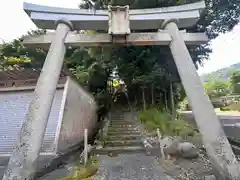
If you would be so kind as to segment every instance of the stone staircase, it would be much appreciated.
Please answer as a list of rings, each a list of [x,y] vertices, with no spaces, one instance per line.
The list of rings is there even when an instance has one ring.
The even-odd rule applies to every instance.
[[[143,143],[141,139],[141,135],[137,127],[137,123],[131,118],[131,113],[129,112],[118,111],[120,112],[114,112],[112,115],[109,125],[106,140],[105,138],[104,147],[101,149],[97,150],[98,155],[99,154],[108,154],[112,153],[115,154],[134,153],[145,152],[145,147],[144,149]]]

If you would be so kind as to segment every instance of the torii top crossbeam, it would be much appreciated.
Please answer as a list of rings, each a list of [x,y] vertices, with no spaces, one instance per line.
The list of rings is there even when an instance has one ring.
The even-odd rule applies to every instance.
[[[29,16],[38,28],[45,29],[56,29],[55,22],[60,19],[68,19],[73,25],[74,29],[80,30],[108,30],[108,10],[97,10],[94,15],[87,10],[83,9],[75,9],[52,7],[32,4],[28,3],[24,3],[24,10]],[[177,18],[179,21],[178,28],[186,28],[195,25],[200,16],[200,13],[204,10],[205,6],[204,1],[194,3],[170,7],[158,8],[152,9],[130,10],[129,14],[130,28],[131,30],[154,29],[159,29],[164,20]]]

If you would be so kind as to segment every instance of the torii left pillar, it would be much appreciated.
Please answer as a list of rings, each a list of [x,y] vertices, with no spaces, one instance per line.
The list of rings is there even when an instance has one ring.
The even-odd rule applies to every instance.
[[[66,50],[64,42],[67,35],[69,31],[73,29],[72,23],[65,20],[60,20],[56,22],[57,28],[44,64],[34,92],[34,99],[30,103],[26,117],[22,127],[11,157],[10,158],[9,163],[4,175],[3,180],[31,180],[35,174],[36,169],[37,159],[40,153],[40,149],[41,147],[51,108],[62,67]]]

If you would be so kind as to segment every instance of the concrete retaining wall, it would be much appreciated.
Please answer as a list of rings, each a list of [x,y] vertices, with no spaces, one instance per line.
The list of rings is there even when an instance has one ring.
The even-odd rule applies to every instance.
[[[217,114],[220,122],[223,127],[223,129],[226,135],[230,137],[233,137],[240,138],[240,116],[228,115],[221,115]],[[186,121],[195,125],[196,125],[195,119],[192,113],[181,113],[181,115]]]
[[[55,154],[59,152],[67,151],[69,147],[73,146],[82,142],[84,138],[84,130],[86,127],[89,131],[89,136],[97,130],[97,116],[96,111],[97,107],[93,97],[75,82],[75,81],[68,77],[66,81],[58,85],[53,103],[41,149],[41,153]],[[22,86],[18,87],[8,87],[0,88],[0,157],[5,156],[7,157],[11,155],[15,143],[27,111],[29,103],[32,99],[35,86]],[[1,164],[1,157],[0,162]]]
[[[84,128],[88,129],[89,135],[91,135],[96,127],[97,123],[97,117],[96,113],[97,109],[97,106],[92,96],[88,93],[81,87],[72,79],[68,77],[65,86],[63,94],[62,102],[59,121],[56,134],[56,149],[57,153],[64,152],[69,148],[83,141],[84,137]]]

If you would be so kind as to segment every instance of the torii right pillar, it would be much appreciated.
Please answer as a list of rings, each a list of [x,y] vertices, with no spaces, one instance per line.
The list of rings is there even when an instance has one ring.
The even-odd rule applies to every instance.
[[[183,38],[177,26],[178,21],[174,19],[172,20],[166,20],[163,24],[162,28],[167,31],[172,38],[172,40],[169,46],[171,51],[183,85],[190,102],[195,119],[200,132],[202,135],[203,142],[213,167],[216,172],[217,180],[240,180],[240,167],[233,152],[231,147],[220,123],[208,96],[206,95],[199,76],[198,76],[197,72]]]

